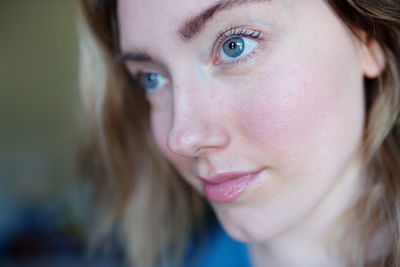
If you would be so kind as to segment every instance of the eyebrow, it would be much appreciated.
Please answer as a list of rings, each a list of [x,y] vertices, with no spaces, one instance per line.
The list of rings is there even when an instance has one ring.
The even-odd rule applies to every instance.
[[[187,20],[179,29],[178,33],[181,39],[185,41],[191,40],[196,34],[200,32],[207,22],[211,20],[215,14],[223,10],[226,10],[235,6],[241,5],[246,3],[261,2],[272,1],[270,0],[221,0],[205,10],[198,15],[194,17]]]
[[[145,62],[152,61],[152,59],[150,55],[149,55],[145,52],[136,53],[128,52],[122,52],[124,53],[120,53],[116,58],[117,63],[123,63],[124,61],[128,61]]]
[[[200,14],[186,20],[180,28],[179,27],[178,33],[179,37],[184,41],[189,41],[204,28],[204,27],[217,13],[230,8],[248,3],[261,2],[269,2],[272,0],[220,0],[220,1],[208,8],[201,12]],[[116,60],[120,63],[127,61],[145,62],[152,61],[151,56],[145,52],[136,53],[128,52],[123,52],[117,56]]]

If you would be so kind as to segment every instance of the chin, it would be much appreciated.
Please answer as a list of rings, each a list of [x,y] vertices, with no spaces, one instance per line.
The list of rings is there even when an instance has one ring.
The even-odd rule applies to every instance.
[[[216,205],[212,205],[220,223],[229,236],[238,241],[248,243],[262,243],[275,238],[284,232],[290,226],[284,222],[280,222],[270,219],[260,218],[258,211],[254,217],[251,212],[238,210],[237,207],[233,208],[224,207],[224,205]]]

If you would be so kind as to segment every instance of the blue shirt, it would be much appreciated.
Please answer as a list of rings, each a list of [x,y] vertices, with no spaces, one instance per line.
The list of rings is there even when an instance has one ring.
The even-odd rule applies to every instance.
[[[223,266],[236,267],[251,267],[247,245],[243,243],[236,241],[229,237],[219,224],[218,222],[213,222],[206,236],[200,243],[198,240],[194,239],[190,247],[187,259],[185,262],[185,267],[219,267]]]

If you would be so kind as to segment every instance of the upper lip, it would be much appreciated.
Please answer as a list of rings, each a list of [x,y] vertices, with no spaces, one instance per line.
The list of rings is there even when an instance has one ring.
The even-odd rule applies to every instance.
[[[236,179],[241,178],[245,176],[254,175],[259,173],[265,169],[263,168],[255,171],[245,172],[229,172],[221,173],[211,177],[207,178],[205,178],[201,177],[199,178],[208,183],[214,184],[218,184],[223,183],[227,181]]]

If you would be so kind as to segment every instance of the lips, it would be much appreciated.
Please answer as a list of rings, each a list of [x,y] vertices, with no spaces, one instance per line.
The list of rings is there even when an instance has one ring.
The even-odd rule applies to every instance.
[[[233,201],[241,196],[259,176],[259,174],[265,169],[261,169],[254,172],[230,172],[224,173],[208,178],[201,178],[203,181],[203,187],[205,195],[208,200],[212,202],[220,203],[229,202]]]

